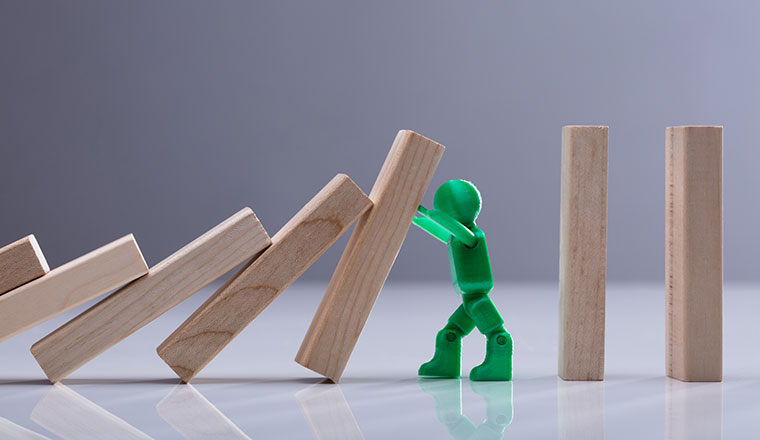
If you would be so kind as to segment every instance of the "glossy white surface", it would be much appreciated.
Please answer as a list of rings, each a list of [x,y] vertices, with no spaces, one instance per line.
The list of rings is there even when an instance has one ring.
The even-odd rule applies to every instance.
[[[760,430],[754,420],[760,409],[760,360],[755,341],[760,324],[754,312],[760,308],[759,286],[727,285],[724,297],[724,383],[685,384],[664,378],[664,293],[661,285],[612,285],[608,286],[606,381],[595,383],[562,382],[556,378],[557,302],[556,285],[501,285],[491,294],[516,342],[514,383],[469,383],[467,379],[418,382],[415,369],[432,355],[434,335],[459,303],[449,284],[389,284],[382,293],[339,385],[321,383],[321,378],[292,361],[320,299],[325,285],[296,284],[279,298],[196,378],[192,385],[180,385],[170,369],[155,355],[155,348],[211,291],[210,287],[83,367],[57,387],[50,386],[28,350],[32,343],[71,317],[77,310],[0,344],[0,438],[190,438],[411,438],[450,438],[449,429],[464,438],[501,438],[498,425],[511,422],[503,432],[503,438],[594,439],[680,439],[757,438]],[[483,338],[474,333],[464,341],[463,372],[481,362],[484,344]]]

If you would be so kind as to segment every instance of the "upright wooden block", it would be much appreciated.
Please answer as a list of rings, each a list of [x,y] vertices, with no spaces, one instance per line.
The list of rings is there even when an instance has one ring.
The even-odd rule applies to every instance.
[[[59,267],[39,278],[0,296],[0,342],[21,332],[67,311],[146,274],[148,269],[134,237],[130,234]]]
[[[43,254],[33,234],[25,237],[0,249],[0,295],[35,279],[40,277],[49,271],[49,267]]]
[[[157,348],[158,354],[180,377],[184,382],[189,382],[204,367],[282,292],[294,281],[358,219],[372,204],[365,194],[346,175],[338,174],[273,237],[271,246],[252,264],[240,272],[218,290]]]
[[[667,331],[666,348],[667,376],[684,381],[722,381],[722,285],[723,281],[722,248],[722,127],[668,127],[666,131],[666,282],[667,300],[666,327]]]
[[[141,328],[247,259],[254,258],[272,243],[250,207],[240,211],[151,268],[149,275],[124,287],[93,306],[33,345],[31,351],[50,380],[55,383],[103,352]]]
[[[608,146],[608,126],[567,126],[562,128],[562,151],[560,233],[560,259],[559,282],[560,301],[559,314],[559,376],[565,380],[604,380],[604,340],[605,318],[607,188]]]
[[[418,206],[432,177],[444,150],[443,146],[411,131],[402,130],[398,134],[370,194],[374,207],[358,223],[335,271],[320,305],[296,357],[296,362],[335,381],[339,381],[366,321],[399,251]]]

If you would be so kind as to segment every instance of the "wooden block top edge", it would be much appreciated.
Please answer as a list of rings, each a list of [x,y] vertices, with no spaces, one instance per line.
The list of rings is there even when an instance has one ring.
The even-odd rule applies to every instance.
[[[106,253],[115,248],[131,243],[140,257],[142,264],[146,273],[148,272],[148,266],[132,233],[130,233],[91,251],[53,269],[48,273],[51,275],[60,272],[62,272],[73,266],[76,266],[89,259],[94,258]],[[45,277],[32,281],[32,283],[45,279]]]
[[[43,269],[44,273],[49,273],[50,269],[49,265],[34,235],[31,234],[24,238],[29,240],[30,245],[31,245],[34,252]]]
[[[719,129],[721,130],[725,127],[721,125],[680,125],[678,126],[667,126],[666,128],[667,130],[678,129]]]
[[[402,137],[415,137],[419,138],[424,141],[433,145],[437,148],[441,149],[442,151],[445,150],[445,146],[431,139],[412,130],[407,129],[403,129],[398,132],[397,136],[397,140]]]
[[[594,129],[609,130],[609,126],[603,125],[566,125],[561,128],[566,129]]]

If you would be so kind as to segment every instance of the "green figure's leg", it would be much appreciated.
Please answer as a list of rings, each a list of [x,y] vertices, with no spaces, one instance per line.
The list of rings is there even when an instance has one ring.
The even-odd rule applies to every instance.
[[[459,377],[461,374],[461,339],[468,334],[475,328],[475,324],[468,314],[465,310],[464,306],[460,306],[451,316],[448,323],[436,336],[436,346],[435,353],[432,360],[420,366],[418,374],[421,376],[440,377]]]
[[[513,416],[513,386],[511,382],[469,382],[472,390],[483,397],[486,403],[486,418],[484,422],[480,424],[470,438],[470,440],[502,440],[505,429],[511,424]]]
[[[470,371],[470,381],[508,381],[512,379],[512,366],[513,344],[511,336],[503,327],[503,320],[487,294],[464,294],[463,298],[465,310],[477,326],[479,331],[487,337],[486,354],[484,362]]]
[[[451,380],[443,380],[422,378],[417,380],[420,388],[425,392],[433,396],[435,403],[436,416],[441,423],[445,425],[451,437],[457,440],[466,440],[471,439],[473,434],[476,430],[474,424],[462,413],[461,390],[461,379]]]

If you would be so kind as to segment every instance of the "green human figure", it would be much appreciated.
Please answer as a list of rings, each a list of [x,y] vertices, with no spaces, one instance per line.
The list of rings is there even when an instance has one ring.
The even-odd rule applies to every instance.
[[[487,338],[485,359],[482,364],[473,368],[470,373],[470,381],[508,381],[512,379],[513,340],[503,326],[504,321],[488,295],[493,287],[493,280],[484,233],[476,226],[475,221],[481,210],[481,195],[473,184],[464,180],[451,180],[441,185],[435,193],[433,210],[428,210],[420,205],[417,210],[419,215],[412,220],[414,224],[447,245],[454,289],[461,295],[463,304],[451,315],[446,326],[437,334],[435,353],[432,360],[420,366],[418,375],[434,377],[459,377],[461,373],[461,340],[476,327]]]

